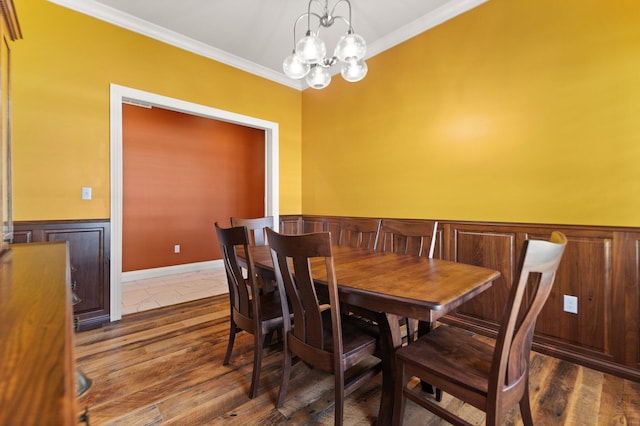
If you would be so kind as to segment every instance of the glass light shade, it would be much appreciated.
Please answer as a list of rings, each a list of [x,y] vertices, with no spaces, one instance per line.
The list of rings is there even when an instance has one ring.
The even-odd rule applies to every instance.
[[[368,69],[366,62],[362,60],[357,61],[353,60],[346,63],[342,66],[341,73],[342,77],[347,81],[352,82],[356,82],[362,80],[366,76]]]
[[[366,43],[363,37],[357,34],[349,33],[341,37],[338,42],[335,49],[334,54],[340,61],[347,62],[364,58],[366,51]]]
[[[313,66],[306,78],[306,81],[309,86],[315,89],[322,89],[328,86],[331,80],[331,76],[329,72],[326,68],[319,66]]]
[[[283,62],[283,70],[286,75],[290,78],[295,79],[300,79],[304,77],[308,74],[310,69],[310,65],[303,62],[294,51],[291,55],[287,56]]]
[[[326,47],[324,41],[317,37],[312,33],[307,33],[309,34],[299,40],[296,46],[295,52],[304,63],[309,64],[316,64],[321,62],[326,55]]]

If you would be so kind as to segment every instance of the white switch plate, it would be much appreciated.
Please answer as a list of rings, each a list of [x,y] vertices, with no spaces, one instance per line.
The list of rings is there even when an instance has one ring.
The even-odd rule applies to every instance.
[[[180,249],[181,249],[180,245],[174,245],[174,253],[180,253]]]
[[[579,313],[578,312],[578,298],[574,296],[566,295],[564,295],[564,311],[567,312],[575,314]]]
[[[92,198],[92,188],[90,187],[82,187],[82,200],[91,200]]]

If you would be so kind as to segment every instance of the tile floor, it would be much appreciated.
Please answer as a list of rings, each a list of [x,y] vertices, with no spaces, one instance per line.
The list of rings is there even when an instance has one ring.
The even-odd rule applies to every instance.
[[[229,292],[223,265],[214,268],[201,271],[126,282],[123,283],[122,302],[122,315],[148,310],[160,307],[189,301]]]

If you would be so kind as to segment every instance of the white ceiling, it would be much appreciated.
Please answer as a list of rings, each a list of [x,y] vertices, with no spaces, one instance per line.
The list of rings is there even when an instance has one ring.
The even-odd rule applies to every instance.
[[[294,48],[293,26],[298,16],[307,11],[308,0],[48,0],[60,5],[213,59],[291,87],[303,89],[301,82],[288,79],[282,71],[282,61]],[[368,46],[366,58],[373,56],[489,0],[352,0],[352,25],[356,33],[364,36]],[[333,27],[322,31],[328,50],[332,50],[338,36],[347,30],[342,21],[336,21]],[[296,38],[300,38],[306,30],[306,19],[302,19],[296,30]],[[343,4],[336,9],[336,15],[346,15],[348,8]],[[314,10],[320,11],[322,1],[314,0]],[[330,9],[337,0],[329,0]]]

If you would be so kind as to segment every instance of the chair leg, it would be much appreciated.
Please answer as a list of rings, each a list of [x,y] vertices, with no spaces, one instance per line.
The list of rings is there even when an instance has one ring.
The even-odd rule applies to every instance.
[[[252,399],[256,397],[258,390],[261,368],[263,348],[263,341],[265,340],[261,333],[256,332],[254,335],[254,361],[250,392],[249,393],[249,398]]]
[[[278,408],[282,407],[287,390],[288,384],[290,378],[292,361],[291,353],[288,351],[286,340],[287,340],[286,333],[284,333],[285,348],[284,349],[284,356],[282,374],[282,379],[276,406]]]
[[[344,370],[334,372],[335,383],[335,387],[334,391],[335,393],[334,418],[334,426],[340,426],[343,424],[344,410],[344,401],[345,397],[344,386]]]
[[[519,402],[520,409],[523,422],[525,426],[533,426],[533,422],[530,403],[528,387],[528,382],[525,388],[524,394]]]
[[[231,319],[230,324],[230,330],[228,344],[225,356],[223,361],[223,365],[228,365],[231,355],[235,339],[235,335],[239,330],[235,323],[234,323],[233,319]]]
[[[404,416],[405,403],[403,391],[405,386],[404,381],[405,381],[404,366],[403,362],[397,361],[397,369],[395,381],[394,386],[394,400],[392,424],[394,426],[401,426]]]
[[[272,343],[272,336],[273,336],[275,332],[270,332],[265,335],[263,340],[264,344],[263,347],[267,347],[271,345]]]

